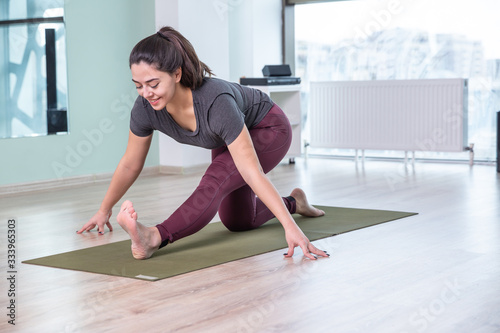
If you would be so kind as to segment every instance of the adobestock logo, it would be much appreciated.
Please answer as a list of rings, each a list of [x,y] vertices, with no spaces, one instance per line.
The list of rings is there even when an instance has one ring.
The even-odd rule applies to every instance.
[[[115,127],[110,119],[104,118],[99,122],[99,126],[89,131],[83,129],[82,133],[86,138],[79,141],[74,148],[70,146],[66,146],[65,164],[55,161],[52,162],[52,167],[59,180],[67,173],[71,173],[73,169],[81,165],[84,157],[91,155],[94,150],[94,148],[100,146],[104,140],[104,135],[111,133],[115,130]]]
[[[365,41],[368,37],[375,32],[380,31],[389,26],[392,21],[393,17],[402,13],[404,8],[399,0],[391,0],[387,2],[386,9],[382,9],[377,11],[373,10],[370,13],[372,20],[368,21],[362,28],[358,26],[354,28],[355,33],[354,40],[354,46],[358,45]]]
[[[410,324],[415,327],[417,332],[423,332],[429,328],[430,324],[436,321],[437,318],[444,313],[449,305],[459,300],[461,293],[457,278],[452,282],[448,280],[445,282],[445,286],[440,292],[439,296],[430,301],[426,306],[421,306],[419,310],[410,315],[409,320]]]
[[[220,0],[217,0],[213,2],[214,9],[222,22],[227,16],[228,12],[229,12],[233,10],[243,2],[243,0],[228,0],[224,1]]]
[[[120,122],[128,119],[128,117],[137,97],[137,93],[135,87],[127,94],[123,94],[112,102],[110,108],[111,113],[119,119],[115,121],[109,118],[102,118],[96,127],[90,130],[84,129],[81,132],[85,138],[79,141],[73,146],[68,145],[65,149],[65,156],[62,162],[56,161],[52,161],[51,166],[58,179],[62,179],[66,175],[71,174],[75,168],[79,167],[83,163],[84,159],[92,154],[96,148],[102,145],[105,140],[105,137],[115,131],[116,127],[116,122]]]

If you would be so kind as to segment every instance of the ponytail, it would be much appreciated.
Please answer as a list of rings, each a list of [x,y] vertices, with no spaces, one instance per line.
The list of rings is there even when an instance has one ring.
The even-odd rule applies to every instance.
[[[212,71],[207,65],[200,61],[191,43],[182,35],[171,27],[163,27],[160,31],[140,41],[133,49],[130,55],[129,62],[130,67],[134,64],[138,64],[142,62],[155,66],[157,70],[172,74],[180,67],[182,71],[182,75],[180,83],[184,86],[192,89],[196,89],[202,85],[204,77],[213,75]]]

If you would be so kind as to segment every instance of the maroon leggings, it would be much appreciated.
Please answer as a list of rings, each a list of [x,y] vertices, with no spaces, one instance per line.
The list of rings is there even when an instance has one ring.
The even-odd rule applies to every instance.
[[[251,188],[247,185],[238,171],[227,147],[226,146],[212,150],[212,162],[203,176],[197,188],[185,202],[166,220],[157,226],[162,238],[162,246],[195,233],[207,225],[213,218],[217,211],[223,224],[231,231],[243,231],[257,228],[274,217],[270,210],[257,198]],[[278,106],[274,105],[269,112],[260,123],[249,130],[260,163],[265,173],[273,169],[285,156],[291,143],[292,135],[290,124],[287,117]],[[283,200],[288,210],[293,214],[296,208],[294,198],[284,196]]]

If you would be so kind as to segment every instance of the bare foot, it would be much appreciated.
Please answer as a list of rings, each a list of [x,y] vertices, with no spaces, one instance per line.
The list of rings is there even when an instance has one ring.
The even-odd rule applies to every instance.
[[[161,237],[157,228],[155,227],[146,227],[137,221],[137,214],[134,209],[132,202],[127,200],[122,205],[119,213],[117,216],[117,220],[119,224],[130,236],[132,243],[131,248],[133,257],[136,259],[147,259],[158,249],[161,243]]]
[[[292,197],[296,200],[296,213],[304,216],[315,217],[323,216],[326,213],[322,210],[318,209],[313,206],[309,204],[305,192],[299,188],[295,188],[290,195]]]

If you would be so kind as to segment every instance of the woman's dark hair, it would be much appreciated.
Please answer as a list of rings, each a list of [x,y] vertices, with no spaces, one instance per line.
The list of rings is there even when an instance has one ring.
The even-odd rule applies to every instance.
[[[182,75],[180,83],[184,86],[192,89],[196,89],[202,85],[203,79],[206,75],[211,76],[213,74],[210,68],[205,64],[199,60],[193,46],[187,39],[174,29],[170,27],[164,27],[155,34],[141,40],[132,50],[129,59],[129,66],[143,62],[149,65],[155,66],[157,70],[173,74],[180,66],[182,71]]]

